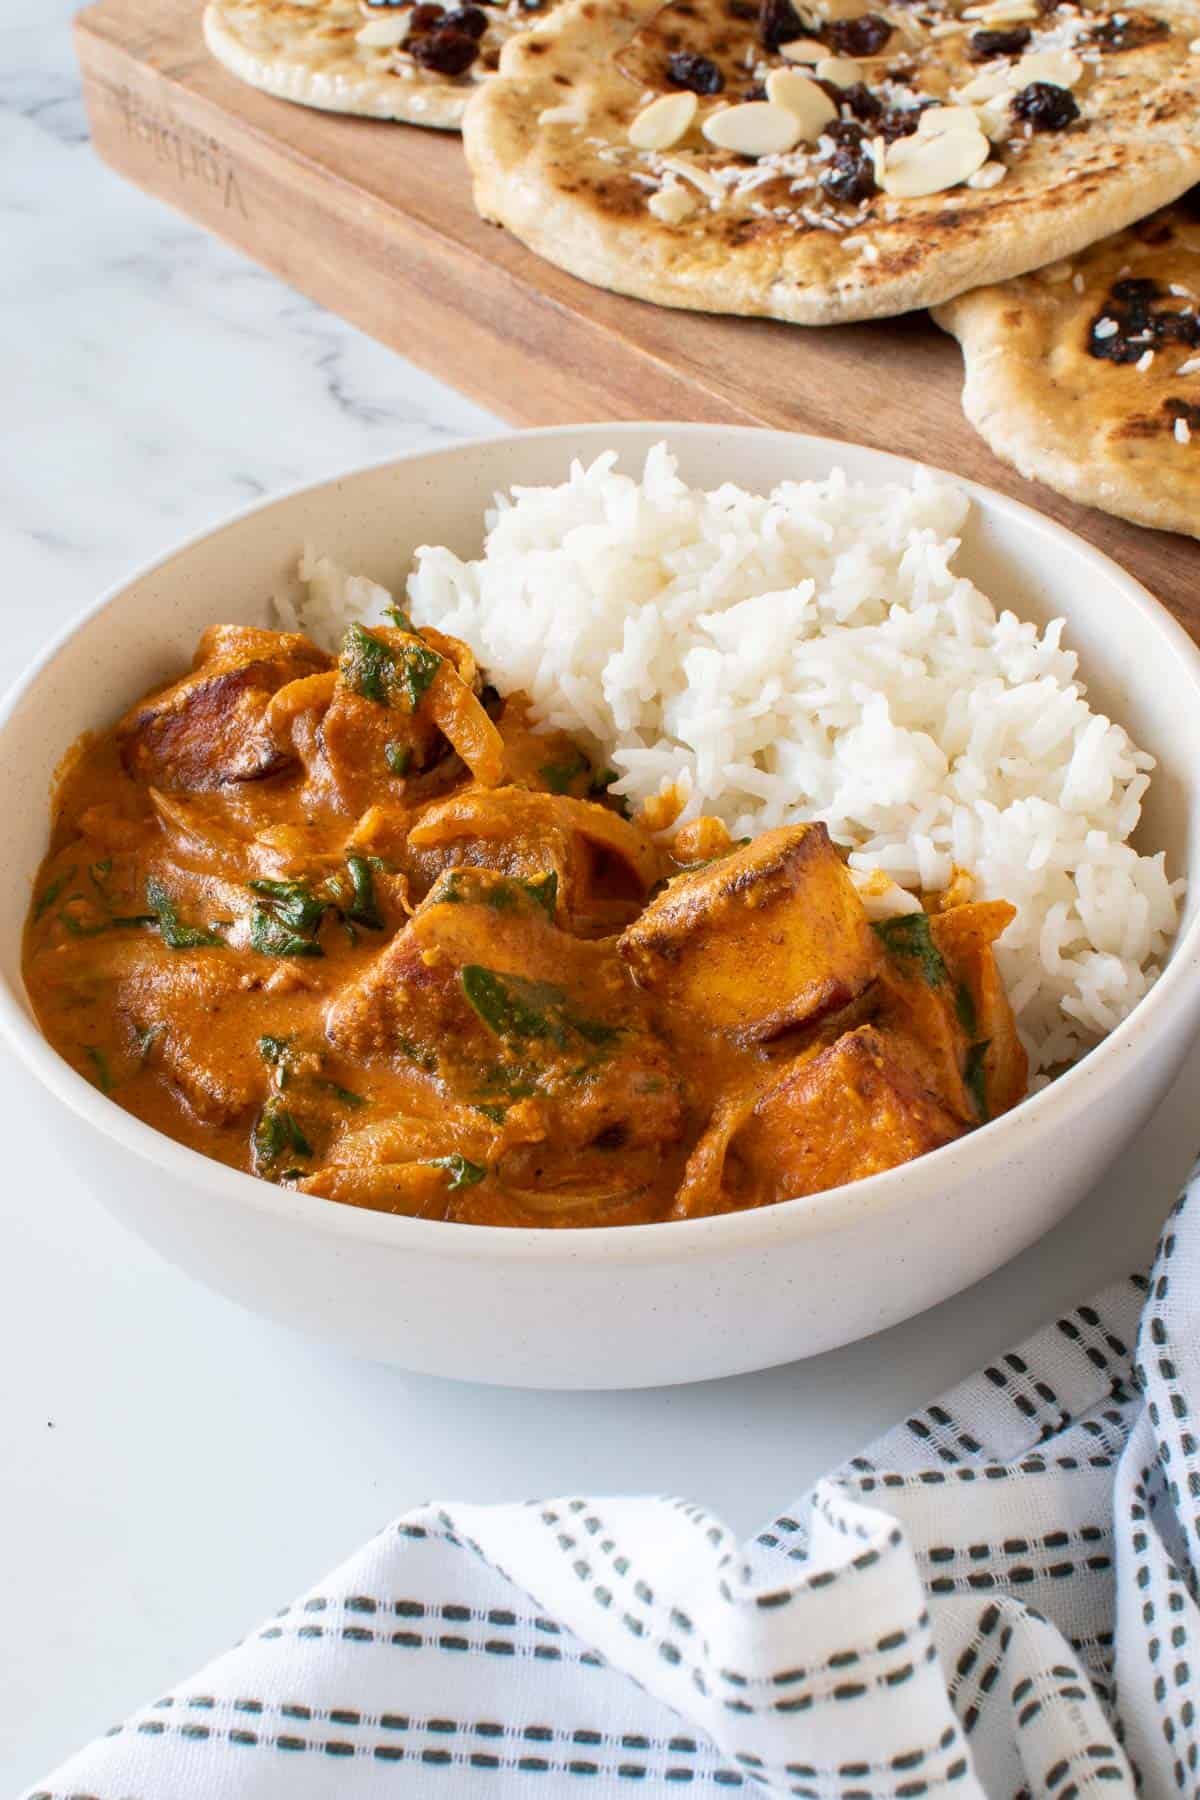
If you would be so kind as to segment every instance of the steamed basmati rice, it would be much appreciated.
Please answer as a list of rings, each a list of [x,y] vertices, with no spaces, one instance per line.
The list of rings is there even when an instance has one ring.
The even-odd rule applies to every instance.
[[[1117,724],[1090,710],[1059,620],[1041,630],[996,607],[952,566],[970,501],[955,485],[921,470],[910,485],[854,485],[838,470],[821,482],[784,482],[766,497],[727,484],[712,492],[688,489],[665,445],[650,452],[640,482],[617,472],[611,452],[552,488],[518,488],[496,499],[481,560],[465,563],[445,548],[421,548],[407,590],[412,617],[465,639],[502,692],[525,689],[540,725],[563,728],[621,777],[614,790],[637,803],[676,783],[686,800],[683,818],[716,813],[737,837],[789,822],[822,818],[861,879],[879,869],[896,884],[870,902],[879,910],[911,910],[916,889],[943,889],[957,866],[974,876],[976,896],[1008,898],[1018,910],[998,956],[1035,1073],[1074,1059],[1124,1018],[1155,978],[1176,928],[1182,883],[1169,880],[1162,855],[1140,855],[1130,844],[1154,763]],[[379,620],[390,598],[381,587],[309,555],[302,566],[309,599],[289,620],[334,643],[349,619]]]

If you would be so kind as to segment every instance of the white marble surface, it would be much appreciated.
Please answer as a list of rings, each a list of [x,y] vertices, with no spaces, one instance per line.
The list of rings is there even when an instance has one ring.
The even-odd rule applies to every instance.
[[[171,1679],[185,1674],[311,1580],[390,1515],[432,1494],[483,1500],[539,1492],[633,1489],[686,1490],[747,1530],[877,1428],[1033,1326],[1046,1313],[1144,1257],[1189,1156],[1200,1058],[1098,1195],[1038,1248],[967,1295],[881,1338],[795,1368],[685,1390],[588,1396],[496,1394],[367,1366],[288,1336],[198,1289],[143,1250],[83,1195],[56,1153],[51,1108],[6,1057],[0,1073],[0,1603],[0,1787],[11,1793]],[[355,462],[489,427],[476,409],[112,178],[89,154],[71,57],[68,0],[6,0],[0,16],[0,358],[2,362],[0,545],[7,577],[0,607],[0,679],[8,680],[61,622],[125,570],[254,495]]]

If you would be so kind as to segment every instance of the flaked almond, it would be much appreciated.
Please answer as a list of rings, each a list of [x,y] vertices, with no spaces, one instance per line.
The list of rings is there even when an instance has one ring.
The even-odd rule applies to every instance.
[[[538,115],[537,122],[540,126],[544,126],[560,124],[581,126],[585,121],[585,117],[576,102],[565,102],[556,106],[543,109]]]
[[[1047,49],[1028,53],[1020,58],[1009,71],[1010,85],[1015,88],[1023,88],[1033,82],[1043,82],[1070,89],[1077,85],[1083,75],[1083,65],[1079,58],[1067,50]]]
[[[838,109],[825,92],[812,80],[798,71],[777,69],[768,74],[766,82],[768,101],[778,107],[785,108],[799,123],[801,139],[815,144],[825,126],[838,117]]]
[[[1013,121],[1010,109],[1011,90],[1007,90],[1004,94],[986,102],[976,111],[979,127],[991,143],[1001,143],[1010,138],[1013,132]]]
[[[674,174],[681,180],[692,184],[709,200],[718,202],[724,198],[725,191],[719,179],[709,170],[683,157],[663,157],[662,166],[664,170]]]
[[[816,39],[799,38],[779,45],[779,54],[787,61],[791,63],[814,65],[828,57],[828,47]]]
[[[890,146],[885,159],[882,187],[886,194],[899,198],[918,198],[944,191],[964,182],[988,159],[989,143],[978,129],[959,129],[929,136],[915,136],[899,140]]]
[[[1006,176],[1007,168],[1004,163],[993,160],[985,163],[967,178],[966,186],[975,190],[988,190],[998,185]]]
[[[680,185],[673,183],[657,190],[651,194],[647,203],[649,211],[658,219],[669,224],[678,224],[695,212],[698,204],[696,196]]]
[[[412,13],[406,11],[398,16],[372,19],[355,33],[355,42],[369,48],[386,48],[399,46],[407,38]]]
[[[698,106],[697,95],[689,89],[658,97],[635,117],[628,128],[628,140],[637,149],[647,151],[660,151],[670,148],[684,136],[694,120]]]
[[[974,109],[968,106],[933,106],[922,111],[917,124],[917,135],[925,137],[937,135],[953,129],[978,129],[978,117]]]
[[[1011,69],[1002,63],[996,63],[953,91],[954,101],[976,104],[984,102],[1003,94],[1007,96],[1010,86]]]
[[[752,158],[784,153],[799,143],[803,129],[801,120],[790,107],[770,101],[752,101],[730,106],[709,116],[702,125],[703,136],[716,147]]]
[[[874,179],[877,187],[882,190],[887,148],[885,139],[882,135],[872,138],[869,148],[871,156]]]
[[[818,80],[826,81],[839,88],[847,88],[853,86],[862,80],[863,72],[859,63],[852,58],[846,57],[825,57],[815,65],[815,73]]]
[[[988,26],[1030,22],[1039,16],[1034,0],[989,0],[986,4],[975,5],[964,9],[962,18]]]

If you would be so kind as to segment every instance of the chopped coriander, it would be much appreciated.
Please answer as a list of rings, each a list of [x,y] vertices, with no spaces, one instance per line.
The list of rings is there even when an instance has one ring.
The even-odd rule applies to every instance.
[[[397,741],[390,741],[385,745],[384,754],[388,768],[394,776],[403,777],[407,775],[411,766],[413,755],[412,748]]]
[[[77,865],[72,867],[61,873],[49,884],[36,901],[33,915],[35,922],[41,919],[57,899],[67,885],[75,877]]]
[[[575,1014],[564,991],[554,985],[511,974],[502,975],[479,965],[465,965],[459,974],[465,997],[490,1031],[510,1041],[549,1039],[561,1050],[568,1046],[572,1033],[597,1047],[607,1044],[620,1035],[617,1028]]]
[[[399,657],[402,667],[401,684],[410,710],[415,712],[423,696],[431,685],[444,659],[437,652],[424,645],[407,645],[402,647]]]
[[[419,1045],[403,1033],[397,1036],[397,1046],[405,1057],[426,1072],[434,1072],[437,1067],[437,1056],[435,1051]]]
[[[331,1095],[345,1105],[355,1108],[360,1108],[367,1105],[368,1101],[365,1097],[330,1080],[324,1079],[319,1079],[313,1084]]]
[[[283,922],[298,931],[309,932],[319,925],[328,903],[317,896],[307,884],[301,881],[284,881],[256,879],[246,883],[249,888],[269,901],[272,909]]]
[[[222,939],[214,932],[200,927],[183,924],[180,920],[177,907],[163,883],[156,876],[148,876],[146,884],[147,903],[152,909],[164,941],[171,949],[187,949],[222,945]],[[133,923],[141,920],[114,921],[114,923]]]
[[[417,635],[417,630],[410,616],[396,603],[392,603],[384,610],[396,628],[411,635]]]
[[[246,885],[263,899],[252,911],[250,923],[250,946],[260,954],[284,957],[318,957],[325,954],[314,938],[330,902],[318,897],[305,882],[256,879]]]
[[[447,1170],[450,1175],[448,1186],[451,1191],[476,1184],[485,1179],[487,1172],[486,1168],[470,1161],[457,1152],[447,1156],[430,1160],[428,1166]]]
[[[263,1107],[254,1126],[252,1144],[255,1166],[260,1172],[272,1168],[285,1152],[309,1159],[313,1154],[312,1148],[295,1116],[273,1096]]]
[[[371,860],[361,855],[351,854],[346,859],[352,886],[352,898],[344,909],[345,917],[369,929],[383,929],[384,921],[379,909],[375,892]]]
[[[430,893],[429,900],[436,905],[471,904],[485,906],[497,912],[512,912],[517,908],[522,894],[553,919],[557,903],[558,877],[556,870],[521,881],[486,869],[457,870],[445,872]]]
[[[890,953],[900,958],[916,962],[923,977],[930,986],[939,986],[947,977],[946,965],[932,937],[929,917],[923,910],[872,923],[873,928]]]
[[[537,1082],[531,1078],[534,1072],[520,1064],[510,1067],[496,1065],[485,1072],[480,1099],[490,1103],[493,1096],[499,1096],[508,1102],[535,1096],[539,1092]]]
[[[74,912],[69,911],[65,905],[57,914],[57,918],[70,935],[79,938],[88,938],[100,935],[113,928],[115,921],[110,918],[104,918],[95,923],[85,924]],[[83,898],[81,896],[71,896],[68,905],[74,900]]]
[[[490,1031],[504,1038],[520,1040],[561,1036],[561,1025],[556,1026],[553,1015],[561,1012],[567,998],[562,990],[548,983],[537,982],[515,975],[501,975],[480,965],[464,965],[460,977],[465,997]]]
[[[269,1037],[263,1036],[259,1041],[259,1055],[275,1072],[275,1081],[279,1087],[286,1087],[291,1076],[290,1061],[291,1037]]]
[[[139,1060],[143,1063],[147,1060],[155,1042],[164,1029],[162,1022],[158,1022],[146,1027],[135,1027],[134,1032],[135,1040],[138,1046]]]
[[[607,768],[593,775],[588,791],[588,798],[602,802],[628,820],[631,816],[631,809],[627,796],[611,794],[609,790],[620,778],[619,772],[611,768]]]
[[[562,795],[567,794],[573,784],[581,775],[590,774],[590,765],[582,753],[577,751],[573,758],[564,763],[541,766],[538,772],[551,792]]]
[[[522,885],[535,903],[543,909],[550,920],[554,919],[556,911],[558,890],[558,875],[556,871],[550,871],[542,875],[523,882]]]
[[[113,1085],[110,1068],[104,1052],[97,1046],[85,1045],[84,1050],[95,1071],[95,1083],[105,1095],[111,1094]]]
[[[416,710],[436,675],[443,659],[435,650],[420,641],[392,647],[355,622],[347,630],[339,662],[341,679],[348,688],[368,701],[387,707],[397,695],[411,712]]]
[[[250,924],[250,945],[258,954],[282,957],[321,957],[324,953],[321,947],[314,939],[300,934],[287,924],[284,919],[268,908],[260,905],[253,909]]]
[[[389,682],[394,666],[394,657],[390,648],[356,622],[349,626],[344,639],[339,662],[340,675],[345,686],[362,697],[378,704],[387,705]]]
[[[981,1122],[986,1122],[990,1117],[986,1088],[986,1054],[990,1046],[990,1040],[983,1040],[971,1045],[967,1055],[964,1073],[964,1082],[973,1100]]]

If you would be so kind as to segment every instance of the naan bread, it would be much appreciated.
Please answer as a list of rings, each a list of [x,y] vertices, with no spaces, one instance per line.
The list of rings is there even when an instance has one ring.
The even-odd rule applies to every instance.
[[[453,63],[470,53],[465,45],[452,45],[448,55],[433,57],[452,66],[447,72],[423,64],[411,51],[418,39],[433,34],[420,17],[413,27],[414,1],[360,0],[210,0],[203,17],[204,37],[213,55],[238,78],[275,96],[324,110],[457,130],[469,97],[496,67],[503,43],[538,20],[554,0],[511,0],[480,6],[487,22],[474,57],[461,73],[453,74]],[[440,11],[447,20],[473,9],[475,0],[456,7],[452,1],[444,8],[423,7],[422,14]]]
[[[543,25],[505,46],[498,75],[474,96],[463,127],[478,208],[553,262],[598,285],[668,305],[823,324],[904,312],[1067,255],[1175,197],[1200,176],[1200,59],[1188,46],[1200,37],[1200,0],[1150,0],[1153,12],[1028,0],[962,7],[962,0],[892,0],[866,15],[867,0],[789,0],[572,0]],[[749,157],[709,141],[708,135],[768,146],[768,153]],[[953,127],[939,151],[924,140],[929,125]],[[801,142],[772,152],[789,134],[783,112],[798,120]],[[677,141],[663,143],[692,103],[696,114]],[[932,104],[966,109],[916,124]],[[967,184],[928,192],[946,172]]]
[[[1073,498],[1141,524],[1200,535],[1200,198],[1199,194],[1099,243],[1074,259],[1007,283],[971,292],[937,310],[935,318],[961,340],[965,361],[964,412],[995,453],[1025,474]]]

